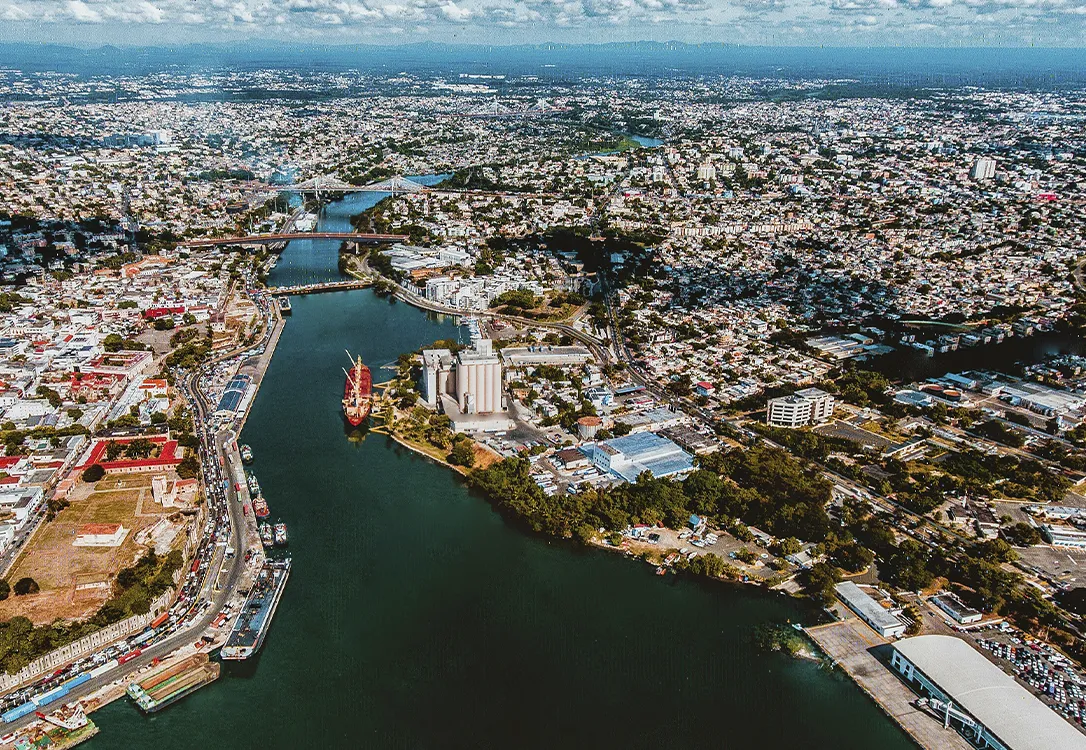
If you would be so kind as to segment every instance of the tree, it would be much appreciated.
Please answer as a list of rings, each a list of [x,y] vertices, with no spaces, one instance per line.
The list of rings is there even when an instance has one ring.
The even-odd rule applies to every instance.
[[[1002,535],[1011,545],[1019,547],[1026,547],[1039,544],[1043,541],[1042,536],[1038,530],[1030,524],[1022,522],[1018,522],[1001,530]]]
[[[9,596],[11,591],[11,587],[6,580],[0,580],[0,601],[7,599]]]
[[[84,470],[81,477],[83,482],[90,483],[94,483],[105,477],[105,469],[100,464],[96,463]]]
[[[805,594],[824,606],[828,607],[833,603],[835,596],[835,586],[840,580],[840,574],[835,567],[826,563],[817,563],[801,574],[800,581]]]
[[[31,595],[39,592],[40,588],[36,581],[32,578],[28,577],[23,577],[16,582],[13,588],[13,590],[16,596]]]
[[[198,458],[194,454],[190,453],[181,461],[176,470],[179,477],[183,479],[189,479],[198,477],[200,470],[200,463]]]
[[[455,465],[470,467],[474,465],[475,460],[473,440],[466,439],[457,439],[454,443],[448,458],[449,462]]]

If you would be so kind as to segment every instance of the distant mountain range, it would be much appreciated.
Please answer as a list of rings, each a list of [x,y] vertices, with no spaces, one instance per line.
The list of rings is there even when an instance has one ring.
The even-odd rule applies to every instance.
[[[231,68],[248,69],[269,67],[314,69],[464,73],[561,78],[589,75],[651,75],[666,76],[732,74],[782,78],[801,77],[852,78],[867,83],[906,85],[984,83],[1005,85],[1072,84],[1086,81],[1086,50],[1061,48],[950,48],[750,47],[715,43],[645,42],[574,45],[557,43],[507,46],[459,45],[429,42],[392,46],[362,45],[297,45],[271,41],[251,41],[238,43],[207,43],[172,46],[80,48],[49,44],[16,43],[0,44],[0,66],[30,71],[50,70],[90,75]]]

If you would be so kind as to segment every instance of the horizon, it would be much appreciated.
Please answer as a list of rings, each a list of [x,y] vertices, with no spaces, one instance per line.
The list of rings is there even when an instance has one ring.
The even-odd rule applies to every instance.
[[[344,44],[435,41],[452,43],[512,45],[558,43],[626,43],[675,40],[687,44],[713,43],[776,47],[911,47],[996,49],[1017,48],[1081,48],[1086,37],[1086,4],[1079,0],[1039,0],[1026,6],[1012,6],[1005,0],[407,0],[285,0],[277,5],[260,0],[51,0],[0,0],[0,42],[56,43],[83,46],[127,45],[158,46],[205,42],[238,43],[256,37],[288,43]]]

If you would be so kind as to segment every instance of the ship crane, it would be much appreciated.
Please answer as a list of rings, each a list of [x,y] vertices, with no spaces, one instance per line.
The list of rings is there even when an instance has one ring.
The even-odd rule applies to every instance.
[[[47,715],[39,711],[34,713],[37,717],[56,726],[69,731],[73,731],[88,725],[88,720],[83,710],[82,705],[77,703],[76,707],[68,718],[59,718],[55,713]]]

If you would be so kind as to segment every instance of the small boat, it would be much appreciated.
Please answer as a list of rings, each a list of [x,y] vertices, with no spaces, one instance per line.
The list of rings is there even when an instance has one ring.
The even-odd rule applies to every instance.
[[[658,566],[656,569],[655,573],[657,576],[661,576],[665,575],[667,571],[665,567],[663,566]]]
[[[288,542],[287,529],[286,524],[282,522],[277,522],[274,527],[274,543],[278,546],[286,546]]]
[[[270,514],[270,510],[266,501],[263,497],[258,495],[254,498],[252,502],[254,514],[258,519],[266,519]]]
[[[259,526],[259,533],[263,547],[272,547],[274,544],[274,533],[271,524],[265,523],[261,523]]]
[[[260,486],[255,476],[251,473],[247,475],[247,483],[250,494],[254,496],[257,496],[261,494]]]
[[[241,458],[243,463],[248,464],[252,463],[253,459],[253,454],[250,446],[246,444],[240,445],[240,452]]]

